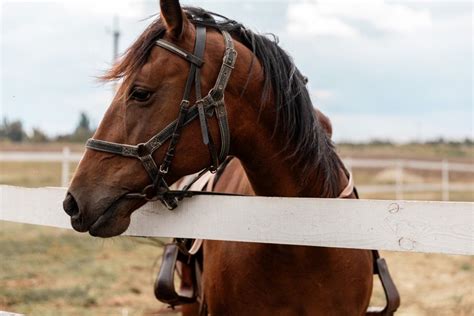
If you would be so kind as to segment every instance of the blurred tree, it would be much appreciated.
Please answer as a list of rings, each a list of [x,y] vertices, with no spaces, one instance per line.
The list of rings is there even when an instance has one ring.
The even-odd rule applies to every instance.
[[[31,137],[28,139],[32,142],[41,143],[50,141],[49,140],[48,136],[40,129],[38,128],[33,128],[33,133]]]
[[[78,126],[76,130],[79,129],[90,130],[90,120],[86,113],[82,112],[80,114],[80,118]]]
[[[70,140],[73,141],[77,142],[81,142],[85,141],[92,136],[93,132],[93,131],[90,126],[90,120],[88,116],[85,112],[81,112],[78,124],[73,134],[70,135]]]
[[[430,140],[428,140],[424,143],[431,145],[435,145],[446,144],[446,140],[442,137],[440,137]]]
[[[388,139],[380,139],[374,138],[367,143],[370,145],[378,146],[389,145],[393,145],[393,142]]]
[[[22,122],[18,120],[10,122],[9,122],[7,118],[3,118],[3,121],[0,127],[0,138],[5,139],[7,139],[13,142],[21,142],[26,139],[26,134],[23,128]]]

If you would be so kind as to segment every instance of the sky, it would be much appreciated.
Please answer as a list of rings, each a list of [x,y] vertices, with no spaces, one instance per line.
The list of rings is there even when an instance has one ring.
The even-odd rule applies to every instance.
[[[473,5],[471,1],[460,2],[452,1],[385,2],[380,0],[356,2],[328,1],[231,1],[215,0],[211,1],[181,1],[182,4],[199,6],[244,23],[247,27],[262,33],[273,33],[278,36],[281,45],[293,58],[298,67],[309,79],[308,86],[315,106],[327,114],[333,123],[334,139],[338,141],[364,141],[372,139],[389,139],[395,141],[426,140],[441,137],[453,140],[473,136],[473,36]],[[0,58],[1,62],[0,115],[11,120],[21,119],[28,131],[37,126],[51,136],[72,131],[78,122],[80,112],[84,111],[89,114],[94,125],[98,124],[113,96],[112,87],[98,82],[96,78],[112,64],[112,33],[114,16],[119,16],[120,42],[120,53],[126,50],[151,21],[148,17],[158,12],[158,1],[132,0],[17,1],[0,0]]]

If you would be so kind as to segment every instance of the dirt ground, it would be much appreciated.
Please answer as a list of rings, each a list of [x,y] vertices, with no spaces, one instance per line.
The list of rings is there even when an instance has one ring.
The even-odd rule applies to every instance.
[[[161,254],[160,241],[140,238],[118,237],[104,240],[67,230],[4,222],[0,222],[0,310],[38,315],[158,315],[158,311],[163,308],[153,297],[153,285]],[[411,253],[383,252],[402,297],[402,304],[398,315],[474,315],[474,257],[470,256]],[[398,157],[422,159],[444,159],[470,163],[474,162],[474,148],[427,147],[421,148],[391,148],[382,146],[369,148],[355,148],[351,146],[341,146],[340,151],[343,156],[360,157]],[[53,163],[0,163],[0,183],[30,186],[54,186],[59,184],[61,166]],[[356,183],[369,184],[385,183],[391,181],[384,170],[359,170],[354,170]],[[409,171],[407,179],[421,179],[428,182],[439,181],[437,174]],[[439,192],[427,192],[422,194],[407,194],[406,198],[438,200]],[[474,191],[451,193],[451,199],[474,201]],[[473,183],[473,175],[451,174],[451,182]],[[23,146],[2,146],[1,150],[40,150],[38,145]],[[376,281],[376,289],[373,296],[373,305],[383,304],[383,295]],[[365,198],[393,198],[392,194],[380,195],[361,195]],[[52,144],[42,150],[60,150],[63,144]],[[82,151],[82,146],[74,146],[73,150]]]
[[[2,260],[0,272],[0,310],[4,310],[25,313],[29,315],[157,315],[157,311],[164,307],[155,300],[152,292],[154,279],[159,265],[161,250],[158,243],[143,239],[124,237],[103,240],[66,230],[20,224],[1,222],[0,239],[0,252]],[[383,252],[402,297],[402,304],[398,315],[472,315],[474,308],[474,257],[432,254]],[[383,294],[376,280],[376,290],[373,296],[373,305],[380,306],[383,302]]]

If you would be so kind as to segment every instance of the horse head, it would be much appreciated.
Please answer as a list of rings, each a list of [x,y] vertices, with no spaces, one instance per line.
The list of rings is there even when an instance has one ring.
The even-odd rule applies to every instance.
[[[222,96],[209,93],[215,86],[228,48],[222,32],[212,27],[204,27],[205,36],[203,56],[197,60],[189,60],[196,56],[191,53],[195,50],[198,25],[205,24],[206,18],[197,20],[191,11],[185,12],[177,1],[160,1],[161,17],[147,28],[116,65],[104,75],[103,80],[123,80],[103,118],[75,173],[63,204],[65,212],[71,216],[72,227],[81,232],[89,231],[92,235],[109,236],[120,234],[128,227],[131,213],[145,203],[145,199],[130,199],[127,195],[134,192],[141,192],[155,180],[171,183],[185,175],[194,173],[213,164],[212,155],[207,144],[203,144],[203,123],[205,123],[207,138],[212,140],[215,152],[220,152],[222,135],[215,110],[216,104],[211,104],[205,108],[204,119],[197,109],[195,102],[205,98],[196,94],[197,85],[206,97],[217,99],[225,97],[226,120],[230,122],[230,134],[239,134],[233,128],[250,128],[249,123],[244,121],[248,110],[237,105],[242,102],[241,89],[248,77],[245,73],[251,63],[253,53],[238,42],[232,43],[235,52],[232,63],[239,54],[237,63],[228,67],[230,78]],[[166,159],[169,159],[169,172],[160,174],[164,180],[150,179],[150,174],[144,164],[149,163],[157,165],[159,174]],[[109,150],[93,150],[94,140],[104,147],[110,144],[130,145],[118,154]],[[185,106],[184,120],[190,120],[177,130],[169,127],[182,113]],[[165,138],[146,143],[167,127],[168,131]],[[169,158],[169,145],[175,133],[180,134]],[[127,148],[137,154],[136,159],[126,156]],[[189,79],[192,67],[200,74]],[[142,158],[148,154],[151,159],[145,163]],[[190,108],[196,116],[189,119]],[[187,52],[191,58],[182,58]],[[189,88],[188,80],[194,81]],[[211,16],[203,15],[211,20]]]
[[[122,80],[120,87],[93,137],[86,145],[87,149],[76,171],[63,204],[74,228],[82,233],[88,231],[91,235],[105,237],[121,234],[128,228],[132,212],[152,198],[158,198],[169,207],[175,207],[173,197],[167,196],[167,185],[186,175],[208,168],[212,170],[230,154],[240,158],[251,179],[264,178],[278,174],[281,179],[290,180],[295,173],[293,167],[297,166],[301,174],[324,176],[325,173],[303,171],[317,163],[333,163],[335,167],[321,170],[337,169],[337,159],[325,160],[325,151],[332,152],[331,144],[322,126],[331,127],[325,117],[320,115],[322,125],[318,121],[305,86],[306,80],[294,65],[290,57],[271,39],[254,33],[235,21],[195,8],[182,9],[178,1],[162,0],[160,4],[161,16],[148,27],[128,50],[122,59],[104,76],[103,80]],[[257,194],[295,196],[302,193],[304,181],[296,180],[297,184],[275,191],[275,180],[255,187]],[[333,185],[325,185],[333,196],[338,189],[338,179],[333,180],[328,172],[326,177]],[[270,157],[287,163],[262,170]]]

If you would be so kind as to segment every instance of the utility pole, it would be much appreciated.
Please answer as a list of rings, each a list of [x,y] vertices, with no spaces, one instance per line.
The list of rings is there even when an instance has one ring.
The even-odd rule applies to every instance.
[[[115,15],[113,21],[113,28],[112,32],[113,38],[113,57],[112,64],[116,64],[118,57],[118,48],[120,35],[119,24],[119,19],[117,15]],[[115,80],[113,84],[113,88],[114,94],[117,89],[117,83]]]

